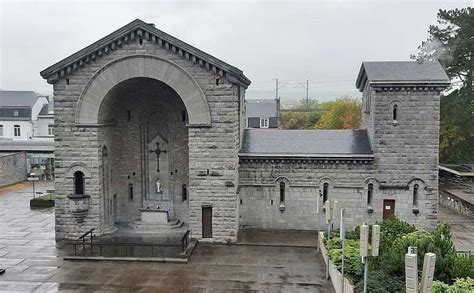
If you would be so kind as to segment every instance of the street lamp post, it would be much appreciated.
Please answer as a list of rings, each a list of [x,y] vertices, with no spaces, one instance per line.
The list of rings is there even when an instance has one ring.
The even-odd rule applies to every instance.
[[[35,190],[35,181],[38,181],[39,179],[36,175],[35,173],[31,173],[29,177],[28,178],[27,177],[28,181],[32,181],[33,187],[33,198],[35,198],[36,191]]]

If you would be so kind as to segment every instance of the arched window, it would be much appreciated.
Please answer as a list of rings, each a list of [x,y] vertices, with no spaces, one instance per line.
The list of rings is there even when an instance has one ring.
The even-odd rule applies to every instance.
[[[188,193],[186,184],[183,184],[182,187],[182,201],[186,201],[188,197]]]
[[[417,184],[415,184],[413,190],[413,205],[417,206],[415,205],[417,205],[418,195],[419,185]]]
[[[81,171],[76,171],[74,174],[74,190],[75,194],[82,195],[84,194],[85,186],[84,173]]]
[[[367,204],[370,205],[371,205],[373,196],[373,185],[371,182],[368,186],[367,199]]]
[[[399,120],[398,119],[398,112],[397,114],[398,109],[398,105],[394,104],[396,105],[393,105],[392,115],[392,119],[395,121]]]
[[[328,193],[329,185],[328,183],[324,183],[323,186],[323,203],[325,203],[328,199]]]
[[[285,201],[285,182],[280,182],[279,187],[280,185],[280,203],[284,203]]]

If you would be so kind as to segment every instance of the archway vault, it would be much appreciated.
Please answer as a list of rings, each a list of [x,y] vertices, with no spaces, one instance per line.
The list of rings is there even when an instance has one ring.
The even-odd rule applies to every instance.
[[[94,74],[84,89],[79,99],[76,110],[75,122],[77,126],[97,126],[99,110],[102,102],[108,92],[116,85],[128,79],[139,77],[144,77],[158,80],[170,86],[181,98],[186,108],[188,115],[189,126],[200,127],[207,127],[211,126],[211,118],[209,106],[205,95],[201,88],[193,77],[185,70],[176,64],[168,60],[151,55],[132,55],[117,59],[107,64]]]

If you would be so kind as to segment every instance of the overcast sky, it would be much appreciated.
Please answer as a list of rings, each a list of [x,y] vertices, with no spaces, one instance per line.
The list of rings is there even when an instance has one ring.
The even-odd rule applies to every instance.
[[[309,96],[323,101],[345,95],[359,96],[354,84],[361,62],[371,60],[408,60],[411,53],[415,53],[420,42],[426,38],[429,25],[436,23],[436,14],[439,8],[448,9],[466,7],[473,1],[422,1],[413,3],[408,1],[281,1],[277,2],[263,1],[256,3],[245,1],[204,2],[200,1],[42,1],[0,0],[0,90],[32,90],[42,93],[52,93],[52,86],[40,77],[39,72],[137,18],[153,23],[160,29],[242,70],[252,83],[247,93],[247,98],[274,98],[275,77],[281,81],[280,95],[284,101],[305,97],[305,80],[310,79]]]

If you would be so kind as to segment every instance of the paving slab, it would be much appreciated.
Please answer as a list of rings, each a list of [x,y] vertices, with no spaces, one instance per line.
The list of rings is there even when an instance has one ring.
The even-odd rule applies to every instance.
[[[240,240],[239,245],[224,245],[198,244],[187,264],[110,261],[68,261],[62,260],[67,248],[54,240],[54,209],[30,210],[29,203],[32,193],[30,182],[26,182],[0,190],[0,268],[6,268],[6,273],[0,277],[0,292],[174,292],[334,292],[331,283],[324,279],[324,264],[322,258],[315,250],[316,235],[312,233],[266,231],[247,233]],[[36,186],[38,190],[52,189],[52,183],[39,182]]]

